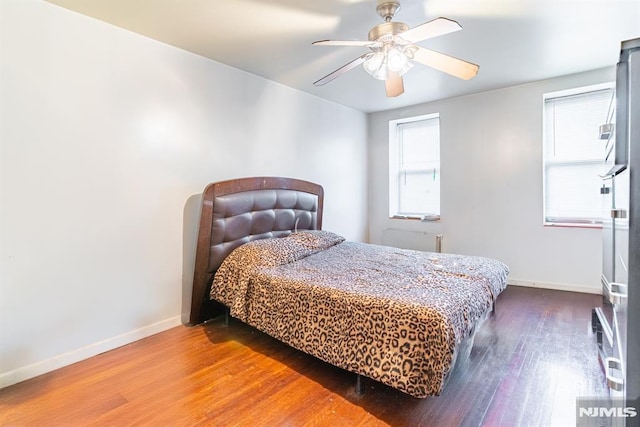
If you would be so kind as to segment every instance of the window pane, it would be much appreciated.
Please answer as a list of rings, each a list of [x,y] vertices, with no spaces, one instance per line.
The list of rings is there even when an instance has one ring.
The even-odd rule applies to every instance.
[[[612,102],[613,90],[608,90],[558,98],[547,99],[546,103],[547,123],[547,159],[558,161],[600,160],[604,158],[604,152],[605,142],[599,139],[598,131],[599,126],[607,122],[608,111]]]
[[[399,180],[401,197],[398,213],[406,215],[421,215],[429,213],[434,214],[439,214],[440,210],[440,199],[439,195],[440,191],[440,174],[438,169],[433,169],[430,171],[424,172],[402,172]]]
[[[433,123],[422,121],[399,125],[400,137],[400,155],[401,168],[419,169],[427,167],[426,163],[439,163],[439,134],[438,123],[434,119]]]
[[[600,221],[602,213],[602,196],[599,191],[603,181],[598,175],[601,171],[600,163],[585,164],[564,164],[548,165],[546,169],[546,219],[551,222],[559,222],[573,220]]]

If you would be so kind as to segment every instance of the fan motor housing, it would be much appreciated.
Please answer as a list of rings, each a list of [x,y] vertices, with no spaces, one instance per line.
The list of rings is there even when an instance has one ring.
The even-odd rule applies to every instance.
[[[385,22],[374,27],[369,31],[368,36],[369,41],[376,41],[380,39],[385,36],[389,37],[406,31],[410,28],[406,24],[399,22]]]

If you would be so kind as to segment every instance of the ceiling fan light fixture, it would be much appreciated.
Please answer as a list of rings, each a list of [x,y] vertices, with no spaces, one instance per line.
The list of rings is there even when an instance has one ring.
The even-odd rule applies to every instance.
[[[387,55],[387,65],[390,71],[393,71],[397,73],[401,76],[407,72],[413,65],[405,53],[399,49],[394,47],[388,50]]]
[[[404,75],[413,65],[405,53],[395,45],[373,53],[367,58],[363,64],[364,69],[375,78],[379,80],[387,80],[390,72],[392,72],[400,76]]]
[[[363,68],[371,75],[375,78],[379,80],[386,80],[388,73],[385,54],[381,50],[370,55],[368,59],[363,63]]]

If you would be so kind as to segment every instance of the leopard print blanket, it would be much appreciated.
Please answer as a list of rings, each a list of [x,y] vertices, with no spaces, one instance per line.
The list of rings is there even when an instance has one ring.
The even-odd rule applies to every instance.
[[[486,258],[423,252],[345,241],[341,236],[325,231],[301,231],[285,237],[259,240],[240,246],[227,257],[215,275],[210,297],[229,306],[231,315],[300,350],[341,368],[372,378],[418,398],[440,393],[463,340],[473,334],[476,325],[490,308],[500,292],[505,289],[508,267],[499,261]]]

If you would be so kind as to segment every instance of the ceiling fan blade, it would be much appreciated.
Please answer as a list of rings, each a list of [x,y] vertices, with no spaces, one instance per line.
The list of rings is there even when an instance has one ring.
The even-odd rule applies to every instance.
[[[396,72],[390,72],[385,82],[386,93],[387,97],[396,97],[404,93],[403,78]]]
[[[396,36],[399,37],[409,42],[414,43],[430,38],[439,36],[461,30],[462,28],[456,21],[441,17],[440,17],[412,28]]]
[[[316,86],[322,86],[363,63],[370,54],[369,52],[368,52],[332,72],[324,77],[313,83]]]
[[[383,44],[379,42],[368,41],[346,40],[323,40],[319,41],[312,42],[312,45],[329,46],[348,46],[369,47],[380,46]]]
[[[468,80],[474,77],[478,72],[479,66],[475,64],[447,55],[415,45],[410,48],[415,50],[412,59],[417,62],[462,79]]]

